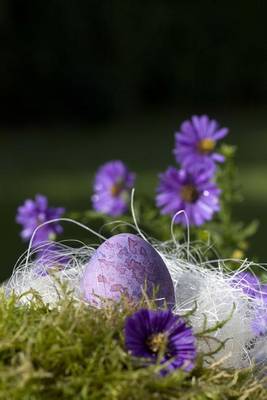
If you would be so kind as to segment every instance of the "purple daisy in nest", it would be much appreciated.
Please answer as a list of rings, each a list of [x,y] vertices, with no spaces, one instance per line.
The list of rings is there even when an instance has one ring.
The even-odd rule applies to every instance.
[[[125,330],[125,344],[127,349],[133,356],[147,359],[149,363],[155,363],[166,364],[165,368],[161,371],[162,375],[169,373],[176,369],[181,368],[186,371],[192,370],[194,366],[196,355],[196,341],[191,328],[186,325],[182,318],[169,311],[141,309],[126,319]]]
[[[260,293],[258,297],[263,303],[267,305],[267,284],[265,283],[263,284],[261,284],[260,291]]]
[[[62,246],[59,245],[55,242],[49,242],[41,244],[40,246],[35,247],[35,257],[36,271],[37,275],[44,276],[48,275],[51,272],[59,272],[65,270],[71,266],[72,257],[66,251],[62,250]]]
[[[261,297],[261,284],[259,279],[255,275],[248,271],[243,271],[241,272],[237,272],[231,279],[231,285],[242,290],[244,294],[245,294],[249,297],[254,298]]]
[[[257,305],[255,316],[251,323],[251,328],[253,332],[256,336],[263,336],[267,335],[267,285],[261,283],[258,277],[248,271],[241,271],[243,272],[238,272],[232,277],[230,282],[232,286],[242,290],[244,294],[253,299],[254,304]]]
[[[203,224],[206,221],[211,220],[215,212],[220,211],[219,200],[220,190],[211,179],[211,171],[196,170],[190,173],[184,169],[178,170],[173,167],[169,167],[166,172],[160,175],[160,182],[157,191],[156,201],[157,205],[161,210],[161,214],[169,214],[173,216],[178,212],[184,210],[188,218],[190,224],[198,226]],[[175,223],[181,223],[185,226],[186,222],[183,212],[180,215],[176,216]]]
[[[135,174],[129,171],[126,165],[120,160],[108,162],[101,166],[97,172],[94,183],[94,192],[92,199],[93,206],[95,210],[111,216],[117,216],[121,215],[127,211],[129,204],[130,192],[134,185],[135,178]]]
[[[35,229],[43,223],[51,220],[60,218],[66,210],[62,207],[58,208],[49,207],[47,197],[37,194],[34,200],[30,199],[26,200],[22,206],[18,207],[16,218],[16,222],[22,226],[21,236],[23,240],[30,240]],[[54,240],[57,234],[62,233],[63,229],[58,222],[53,222],[42,227],[36,232],[33,241],[33,245],[49,240]]]
[[[194,116],[189,120],[184,121],[181,125],[180,130],[175,136],[176,140],[174,152],[177,161],[186,169],[191,170],[197,167],[210,168],[214,170],[217,161],[220,163],[224,161],[224,156],[214,151],[217,141],[225,137],[228,133],[228,128],[220,128],[218,122],[209,118],[208,116],[204,115],[202,116]]]
[[[267,333],[267,312],[266,307],[265,309],[261,309],[256,313],[256,317],[255,318],[252,322],[251,326],[252,330],[256,336],[265,336]]]

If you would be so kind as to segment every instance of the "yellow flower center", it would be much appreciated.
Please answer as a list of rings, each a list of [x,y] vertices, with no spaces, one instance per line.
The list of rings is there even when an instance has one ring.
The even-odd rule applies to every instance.
[[[196,202],[198,200],[199,194],[197,190],[193,185],[189,184],[184,186],[183,186],[180,193],[182,198],[185,202],[192,203]]]
[[[124,188],[123,182],[121,181],[119,182],[118,182],[113,185],[112,184],[111,190],[111,194],[113,197],[117,197],[121,193]]]
[[[159,333],[151,335],[147,341],[147,344],[149,348],[153,353],[157,353],[166,345],[166,341],[167,339],[165,334],[163,333]]]
[[[199,141],[197,147],[200,152],[200,153],[204,154],[208,154],[212,152],[214,149],[216,144],[215,141],[209,138],[206,138]]]

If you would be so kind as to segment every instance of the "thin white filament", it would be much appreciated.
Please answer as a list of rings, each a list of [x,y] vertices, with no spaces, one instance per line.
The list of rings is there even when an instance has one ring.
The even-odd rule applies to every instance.
[[[136,215],[134,207],[134,200],[135,188],[133,188],[131,192],[131,212],[134,223],[135,226],[137,231],[142,238],[147,242],[149,241],[147,239],[140,229],[137,222]]]
[[[40,229],[43,227],[52,223],[59,222],[67,222],[72,223],[86,230],[103,240],[106,240],[106,238],[102,235],[92,229],[81,223],[72,219],[68,218],[55,218],[57,219],[52,219],[41,224],[37,226],[33,232],[33,233],[30,240],[27,252],[26,262],[26,266],[28,266],[28,264],[30,253],[32,246],[34,238],[39,229]]]
[[[186,221],[187,239],[186,244],[187,242],[187,255],[189,260],[190,250],[190,226],[189,219],[185,210],[178,210],[180,211],[176,212],[172,218],[171,223],[171,234],[173,241],[178,249],[179,245],[179,241],[176,238],[174,232],[174,226],[176,218],[180,215],[183,214]]]

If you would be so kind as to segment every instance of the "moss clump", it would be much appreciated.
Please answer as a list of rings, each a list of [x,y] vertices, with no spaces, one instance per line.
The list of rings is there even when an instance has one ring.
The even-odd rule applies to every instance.
[[[59,302],[59,307],[51,310],[36,297],[29,305],[19,305],[19,299],[15,296],[7,298],[1,293],[0,298],[0,399],[9,400],[66,399],[85,400],[147,400],[151,399],[168,400],[181,399],[185,400],[220,399],[267,399],[267,392],[259,382],[255,380],[250,371],[231,371],[223,370],[216,364],[209,368],[203,368],[201,364],[190,374],[178,371],[162,379],[157,373],[157,365],[145,369],[125,351],[124,344],[123,329],[125,317],[133,312],[132,308],[126,304],[118,306],[109,307],[104,310],[97,310],[76,302],[66,295]]]

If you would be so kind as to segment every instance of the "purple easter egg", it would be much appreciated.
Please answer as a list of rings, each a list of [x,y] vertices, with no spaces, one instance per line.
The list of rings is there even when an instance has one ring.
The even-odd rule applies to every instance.
[[[171,277],[164,262],[153,246],[138,236],[133,234],[122,233],[112,237],[101,244],[92,257],[85,268],[84,274],[81,280],[81,290],[86,301],[97,306],[101,305],[101,299],[111,299],[118,302],[122,294],[133,301],[137,301],[141,299],[145,290],[148,296],[152,297],[154,288],[158,288],[156,298],[161,306],[165,300],[169,307],[173,307],[175,300],[174,289]]]

